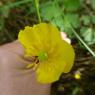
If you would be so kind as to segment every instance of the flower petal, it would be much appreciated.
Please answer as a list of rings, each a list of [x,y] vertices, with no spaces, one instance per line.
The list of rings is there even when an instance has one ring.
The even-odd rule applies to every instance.
[[[54,53],[50,54],[48,61],[44,62],[45,63],[40,63],[40,64],[36,72],[38,77],[39,78],[37,78],[40,83],[51,83],[57,81],[60,77],[60,76],[64,71],[64,73],[68,73],[71,69],[73,65],[74,61],[74,57],[75,57],[74,51],[71,45],[64,41],[61,41],[57,46],[56,48],[55,46],[55,50],[57,50],[52,52]]]
[[[74,50],[72,46],[73,45],[71,45],[65,41],[63,39],[59,46],[59,50],[58,48],[59,52],[59,55],[62,61],[63,60],[65,63],[64,65],[65,67],[63,71],[64,73],[68,73],[71,69],[74,63],[75,55]]]
[[[67,41],[62,40],[60,33],[57,28],[50,24],[45,23],[42,23],[35,25],[32,27],[28,27],[30,26],[25,27],[25,29],[20,31],[18,38],[19,40],[23,45],[25,47],[26,53],[29,56],[38,56],[40,52],[44,52],[48,54],[46,54],[47,56],[47,60],[38,60],[41,62],[37,63],[40,65],[38,65],[36,73],[37,73],[37,80],[42,83],[51,83],[58,80],[60,76],[63,72],[65,73],[69,72],[71,68],[73,65],[74,59],[74,55],[75,57],[74,51],[71,45],[66,42]],[[40,59],[43,57],[41,53],[40,57],[41,57]]]
[[[19,42],[24,46],[26,53],[27,54],[33,56],[31,55],[36,55],[38,52],[36,48],[32,45],[34,43],[32,39],[30,38],[34,38],[33,35],[33,31],[32,27],[26,26],[25,29],[20,31],[18,37]]]
[[[28,27],[30,26],[25,27],[25,29],[20,31],[18,37],[19,40],[23,45],[26,49],[27,54],[31,55],[36,54],[37,54],[38,51],[42,50],[46,50],[46,51],[53,47],[57,42],[58,44],[58,42],[61,38],[61,36],[57,28],[51,25],[52,24],[41,23],[36,25],[35,25],[32,27]]]
[[[52,62],[49,62],[49,63],[48,62],[47,63],[41,63],[38,68],[36,72],[37,73],[37,79],[40,83],[45,83],[46,84],[46,83],[51,83],[57,81],[62,73],[62,71],[59,69],[59,65],[61,66],[60,68],[62,68],[63,69],[65,67],[61,66],[62,64],[59,64],[60,62],[58,63],[57,62],[52,63]],[[59,65],[56,64],[59,64]]]

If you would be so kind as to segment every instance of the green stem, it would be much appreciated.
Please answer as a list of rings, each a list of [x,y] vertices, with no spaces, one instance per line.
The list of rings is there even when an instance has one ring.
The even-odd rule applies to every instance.
[[[94,58],[95,56],[94,50],[93,52],[92,50],[82,39],[74,29],[68,19],[68,25],[69,23],[71,30],[72,28],[72,31],[74,34],[78,39],[86,48],[92,55]],[[57,4],[57,0],[55,0],[56,5]]]
[[[86,44],[78,34],[71,25],[69,22],[70,26],[70,29],[71,27],[72,31],[79,40],[86,48],[92,55],[94,58],[95,56],[94,50],[93,52],[90,47]]]
[[[41,18],[39,10],[39,0],[35,0],[35,3],[37,12],[39,23],[41,23]]]

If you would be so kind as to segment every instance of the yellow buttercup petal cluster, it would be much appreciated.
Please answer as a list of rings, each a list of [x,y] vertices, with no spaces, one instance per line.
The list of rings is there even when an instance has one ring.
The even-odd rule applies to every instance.
[[[18,37],[18,39],[22,45],[23,45],[25,49],[26,55],[33,57],[35,57],[35,61],[26,67],[28,68],[32,68],[34,69],[35,65],[37,68],[35,69],[37,76],[37,80],[41,83],[51,83],[57,81],[62,73],[68,73],[72,67],[74,62],[74,55],[75,57],[74,51],[71,45],[66,42],[67,41],[62,40],[60,33],[57,28],[52,25],[48,23],[39,23],[41,24],[37,24],[32,27],[28,26],[25,27],[25,29],[20,31]]]

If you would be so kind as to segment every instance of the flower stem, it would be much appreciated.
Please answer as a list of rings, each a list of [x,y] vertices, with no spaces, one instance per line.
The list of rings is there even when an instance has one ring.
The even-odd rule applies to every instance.
[[[41,23],[41,18],[39,10],[39,0],[35,0],[35,3],[37,12],[39,23]]]
[[[72,31],[74,34],[78,39],[86,48],[92,55],[94,58],[95,56],[94,50],[93,52],[92,50],[82,39],[74,29],[70,23],[69,22],[70,26],[70,29],[71,27]]]

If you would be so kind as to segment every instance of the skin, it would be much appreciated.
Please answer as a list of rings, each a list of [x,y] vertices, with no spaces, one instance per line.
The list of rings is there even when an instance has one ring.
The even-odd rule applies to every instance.
[[[24,50],[20,43],[17,41],[1,46],[0,49],[0,95],[50,95],[50,86],[52,85],[48,84],[41,84],[36,81],[36,76],[35,71],[34,71],[31,69],[27,69],[25,68],[27,65],[28,64],[33,60],[32,58],[28,58],[24,57]]]
[[[20,41],[14,41],[14,42],[6,44],[0,47],[0,95],[50,95],[50,90],[51,84],[41,84],[36,81],[36,76],[35,71],[34,71],[31,69],[26,69],[27,64],[31,63],[33,60],[33,58],[25,57],[24,54],[25,54],[24,49],[20,43],[18,42]],[[67,35],[62,32],[61,33],[62,39],[68,41],[66,42],[70,43],[70,39],[67,38]]]

